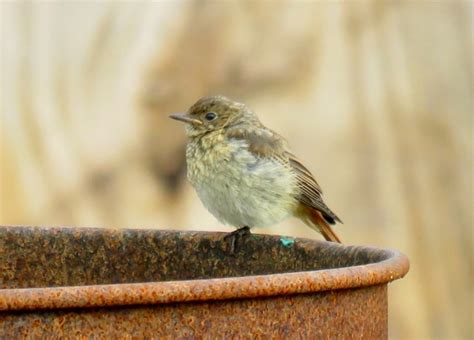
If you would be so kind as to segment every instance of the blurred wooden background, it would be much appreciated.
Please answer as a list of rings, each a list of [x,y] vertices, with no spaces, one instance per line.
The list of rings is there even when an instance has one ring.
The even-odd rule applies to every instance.
[[[2,2],[0,155],[0,224],[142,227],[225,230],[202,206],[185,179],[184,148],[185,138],[181,125],[166,118],[169,113],[184,110],[202,95],[223,94],[250,104],[265,123],[286,136],[296,154],[305,161],[323,187],[326,201],[346,223],[336,229],[346,243],[398,248],[410,256],[412,269],[406,278],[393,284],[390,293],[390,330],[392,338],[472,338],[473,114],[472,3],[435,1],[365,2],[263,2],[255,1],[225,2],[211,1],[167,2]],[[308,237],[321,237],[293,219],[280,225],[256,231]]]

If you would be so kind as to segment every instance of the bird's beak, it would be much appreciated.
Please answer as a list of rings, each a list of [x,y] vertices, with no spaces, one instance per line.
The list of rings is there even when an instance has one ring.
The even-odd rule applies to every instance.
[[[202,125],[202,123],[200,120],[190,117],[191,116],[185,113],[175,113],[177,114],[173,114],[169,115],[170,118],[192,124]]]

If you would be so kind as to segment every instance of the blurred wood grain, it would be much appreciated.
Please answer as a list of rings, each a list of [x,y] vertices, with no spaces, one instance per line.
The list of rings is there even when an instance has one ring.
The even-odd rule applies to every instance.
[[[264,122],[287,137],[296,154],[305,161],[323,187],[327,202],[346,223],[337,229],[346,243],[398,248],[410,256],[412,268],[406,279],[394,283],[390,292],[390,330],[392,338],[472,338],[472,279],[473,134],[472,2],[209,2],[103,2],[1,2],[2,33],[0,143],[0,224],[14,224],[141,227],[225,230],[202,206],[185,179],[184,147],[185,137],[181,126],[168,119],[167,114],[184,110],[200,96],[219,93],[244,101],[257,111]],[[258,231],[308,237],[320,237],[293,220]]]

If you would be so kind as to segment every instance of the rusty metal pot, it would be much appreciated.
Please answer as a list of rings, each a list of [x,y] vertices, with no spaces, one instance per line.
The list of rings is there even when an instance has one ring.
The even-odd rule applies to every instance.
[[[49,336],[85,336],[114,338],[126,336],[155,337],[168,336],[173,338],[192,337],[286,337],[295,336],[307,338],[324,337],[387,338],[387,283],[404,276],[410,267],[406,256],[396,251],[368,247],[348,246],[313,240],[253,234],[242,243],[237,253],[230,255],[221,233],[126,229],[16,227],[0,227],[0,333],[2,338]]]

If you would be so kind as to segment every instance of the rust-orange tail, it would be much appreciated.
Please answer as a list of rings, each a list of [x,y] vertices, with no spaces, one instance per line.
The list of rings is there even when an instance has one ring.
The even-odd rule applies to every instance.
[[[320,232],[327,241],[342,243],[340,239],[332,229],[328,222],[324,219],[321,213],[317,209],[306,208],[301,212],[300,217],[307,225],[319,232]]]

